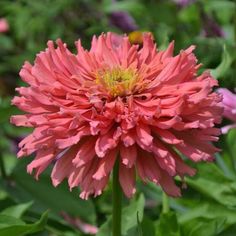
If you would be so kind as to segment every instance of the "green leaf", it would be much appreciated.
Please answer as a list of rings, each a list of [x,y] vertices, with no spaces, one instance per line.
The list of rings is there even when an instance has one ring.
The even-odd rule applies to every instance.
[[[155,235],[155,228],[154,224],[149,218],[145,217],[144,217],[142,222],[141,223],[142,231],[142,235],[145,236],[150,236]]]
[[[109,3],[104,4],[104,12],[109,13],[111,13],[117,11],[137,12],[141,12],[143,9],[144,8],[142,4],[141,4],[136,1],[123,1],[111,3],[109,0]]]
[[[224,230],[225,226],[225,218],[221,217],[214,219],[207,219],[203,217],[199,217],[182,225],[181,232],[181,236],[206,236],[204,235],[211,236],[215,236],[222,232]]]
[[[232,179],[236,178],[236,173],[234,167],[234,165],[232,165],[232,159],[230,157],[228,151],[227,153],[224,147],[224,151],[221,154],[221,155],[218,153],[215,154],[215,158],[217,166],[223,171],[225,176],[230,177]]]
[[[219,236],[235,236],[236,229],[236,225],[234,225],[230,227],[225,230],[218,235]]]
[[[139,220],[142,221],[143,217],[143,213],[145,201],[143,194],[141,194],[138,199],[137,201],[132,201],[127,207],[123,209],[122,214],[122,235],[125,235],[130,236],[129,231],[134,229],[137,230],[137,213],[139,217]]]
[[[186,178],[186,180],[187,184],[208,198],[213,199],[218,202],[222,204],[227,206],[234,207],[236,206],[236,197],[235,199],[236,191],[236,184],[235,180],[228,177],[214,164],[213,163],[209,164],[200,164],[199,162],[198,167],[198,173],[196,177],[194,178]]]
[[[169,212],[167,213],[162,213],[159,220],[157,224],[156,231],[156,236],[180,236],[180,231],[179,226],[176,215],[174,212]]]
[[[222,59],[221,62],[218,66],[217,68],[211,70],[211,73],[214,78],[218,79],[223,77],[230,67],[234,59],[232,56],[232,52],[231,54],[230,51],[226,46],[225,44],[223,47]]]
[[[46,225],[47,220],[48,212],[46,212],[41,216],[40,220],[32,224],[26,224],[22,221],[18,219],[11,216],[0,215],[0,235],[3,236],[15,236],[28,235],[43,230],[45,225]],[[1,224],[1,222],[5,222],[5,224]]]
[[[235,158],[236,148],[236,141],[235,143],[236,137],[236,129],[231,129],[228,133],[226,139],[227,144],[227,148],[234,159],[234,162],[236,162],[236,156]]]
[[[236,5],[234,1],[225,1],[219,0],[209,1],[201,0],[207,13],[209,12],[209,13],[213,12],[215,13],[217,17],[215,18],[219,19],[226,24],[227,23],[231,21],[233,16],[235,13],[236,9]]]
[[[3,210],[0,214],[11,216],[15,217],[16,218],[21,218],[22,215],[32,206],[33,202],[32,201],[30,202],[24,203],[9,207]]]
[[[0,201],[1,201],[7,198],[8,196],[7,192],[4,190],[0,189]]]
[[[19,112],[15,106],[11,106],[10,103],[10,98],[6,98],[2,99],[0,96],[0,124],[5,123],[3,122],[7,122],[9,121],[9,117],[13,114],[19,113]]]
[[[99,229],[99,231],[96,236],[112,236],[111,232],[112,228],[112,220],[111,216],[109,217],[108,217],[106,222],[104,224],[103,223]]]
[[[14,46],[10,37],[4,36],[6,35],[1,34],[0,37],[0,49],[3,50],[1,49],[9,50],[13,48]]]
[[[213,220],[217,218],[225,218],[225,224],[228,226],[236,224],[236,212],[234,208],[231,208],[223,206],[223,205],[211,202],[198,201],[196,207],[194,207],[190,209],[186,213],[182,213],[178,218],[180,225],[184,225],[188,222],[200,217],[204,216],[205,219]]]
[[[141,194],[137,200],[133,199],[128,206],[122,209],[122,236],[137,236],[139,231],[138,226],[137,217],[137,213],[140,221],[141,222],[143,218],[143,213],[145,201],[143,194]],[[98,236],[110,236],[111,234],[111,228],[112,224],[111,221],[111,217],[109,217],[105,223],[101,226],[97,235]]]
[[[11,178],[15,181],[16,185],[13,187],[8,186],[8,191],[10,191],[12,197],[18,201],[25,201],[34,199],[34,209],[40,209],[40,211],[45,210],[49,208],[53,210],[57,213],[64,211],[73,216],[80,217],[85,221],[89,223],[94,224],[96,219],[95,210],[93,205],[90,200],[85,201],[80,198],[78,189],[74,189],[70,193],[69,188],[67,183],[63,183],[56,188],[52,186],[49,172],[46,172],[41,175],[39,181],[37,181],[31,176],[26,173],[26,164],[25,160],[22,160],[22,163],[18,164],[17,168],[15,168],[12,174]]]
[[[138,236],[143,236],[143,233],[141,223],[139,217],[139,212],[137,212],[137,226]]]
[[[11,225],[22,225],[26,224],[20,219],[16,218],[15,217],[2,214],[0,214],[0,229]]]

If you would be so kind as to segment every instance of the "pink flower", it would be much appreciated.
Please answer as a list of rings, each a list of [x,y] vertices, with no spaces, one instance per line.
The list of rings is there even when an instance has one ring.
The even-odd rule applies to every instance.
[[[0,18],[0,33],[3,32],[5,32],[9,30],[9,25],[6,19],[2,18]]]
[[[224,111],[223,115],[228,119],[234,122],[234,124],[225,126],[221,129],[223,134],[227,133],[231,128],[236,128],[236,94],[233,94],[232,92],[225,88],[222,88],[218,89],[218,92],[223,95],[223,101]]]
[[[98,230],[99,229],[95,226],[94,225],[88,224],[84,222],[78,217],[75,218],[70,216],[70,215],[65,212],[62,212],[61,215],[63,216],[64,220],[68,222],[70,224],[74,226],[84,233],[88,234],[92,234],[93,235],[97,234]]]
[[[214,127],[214,123],[220,123],[222,111],[221,96],[211,90],[218,83],[207,71],[197,77],[197,60],[193,53],[194,45],[180,52],[177,56],[173,56],[174,42],[164,51],[157,51],[150,34],[143,34],[143,46],[140,50],[138,45],[131,45],[128,37],[124,36],[119,44],[112,45],[112,32],[93,37],[91,49],[88,51],[83,48],[80,41],[76,42],[78,54],[72,54],[61,40],[57,40],[57,49],[50,40],[47,49],[37,55],[33,66],[27,61],[20,72],[21,79],[30,86],[17,88],[20,96],[13,99],[12,103],[28,114],[13,116],[10,121],[18,126],[34,127],[34,131],[19,144],[21,149],[17,157],[27,156],[36,152],[36,157],[27,167],[29,174],[34,171],[36,178],[52,163],[56,162],[50,176],[55,187],[67,177],[70,188],[81,186],[81,198],[87,199],[92,194],[96,196],[101,194],[107,183],[115,162],[119,157],[119,178],[122,189],[127,197],[131,197],[135,192],[135,176],[137,175],[145,182],[149,180],[161,186],[168,195],[175,196],[180,196],[180,189],[175,185],[174,176],[195,175],[195,170],[188,166],[180,157],[180,152],[193,161],[212,161],[214,153],[218,151],[210,142],[217,141],[220,130]]]

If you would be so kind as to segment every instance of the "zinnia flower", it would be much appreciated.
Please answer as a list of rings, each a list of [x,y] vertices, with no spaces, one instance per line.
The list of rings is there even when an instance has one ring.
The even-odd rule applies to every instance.
[[[218,92],[223,95],[223,101],[224,111],[223,115],[228,119],[234,122],[234,124],[230,125],[229,125],[222,127],[222,132],[223,134],[227,133],[230,129],[235,128],[236,128],[236,94],[233,94],[232,92],[225,88],[221,88],[217,90],[219,91]]]
[[[0,32],[5,32],[9,30],[9,26],[7,20],[4,18],[0,18]]]
[[[112,33],[107,33],[93,38],[90,51],[83,49],[80,40],[76,43],[78,54],[72,54],[61,40],[57,40],[57,47],[49,40],[47,50],[38,54],[33,66],[27,61],[20,72],[21,79],[30,86],[17,88],[20,96],[13,99],[12,103],[28,114],[13,116],[10,121],[18,126],[34,127],[33,133],[21,141],[18,157],[27,156],[36,152],[36,158],[26,167],[29,173],[34,172],[37,179],[50,163],[54,164],[51,176],[53,185],[56,186],[67,177],[70,188],[80,186],[82,198],[86,199],[91,195],[100,195],[107,184],[115,162],[119,158],[119,181],[126,196],[131,197],[135,192],[135,179],[137,174],[144,182],[149,180],[161,186],[168,195],[175,196],[180,196],[180,189],[175,185],[174,176],[194,175],[195,170],[188,166],[181,157],[180,153],[195,162],[213,160],[213,154],[219,150],[210,143],[219,139],[220,129],[214,128],[214,124],[220,122],[222,110],[220,95],[212,91],[213,86],[217,85],[217,81],[207,72],[197,76],[199,66],[193,53],[194,45],[180,52],[177,56],[173,56],[174,43],[171,43],[165,51],[157,51],[151,35],[146,33],[143,37],[143,46],[140,50],[139,45],[131,45],[127,36],[123,37],[119,45],[112,45]]]

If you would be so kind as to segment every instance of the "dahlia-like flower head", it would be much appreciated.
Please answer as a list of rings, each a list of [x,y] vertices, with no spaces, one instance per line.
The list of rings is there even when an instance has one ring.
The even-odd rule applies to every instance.
[[[235,128],[236,128],[236,94],[233,93],[226,88],[221,88],[217,90],[219,91],[218,92],[223,95],[223,101],[224,111],[223,116],[228,119],[232,121],[233,123],[234,124],[227,125],[221,128],[223,134],[226,134],[230,129]]]
[[[193,176],[196,170],[185,164],[181,154],[195,162],[202,161],[213,161],[213,154],[219,150],[212,145],[211,141],[217,141],[220,130],[213,126],[221,121],[222,108],[221,103],[221,96],[211,89],[218,83],[207,71],[198,77],[197,72],[199,66],[193,53],[194,45],[180,52],[177,56],[173,56],[174,45],[173,41],[165,51],[158,51],[150,33],[144,35],[142,49],[137,45],[131,45],[127,37],[123,36],[119,44],[113,43],[115,35],[110,32],[93,38],[90,51],[83,49],[80,40],[76,43],[78,54],[72,54],[61,40],[57,40],[57,48],[51,40],[46,50],[38,54],[33,66],[27,61],[20,72],[21,79],[30,86],[16,89],[21,96],[13,98],[12,103],[28,114],[12,116],[11,122],[18,126],[34,127],[34,132],[20,142],[18,157],[27,156],[36,152],[36,158],[26,167],[29,173],[35,172],[36,179],[50,164],[54,165],[51,175],[52,182],[55,187],[67,177],[70,188],[81,186],[81,198],[86,199],[91,195],[100,195],[107,184],[111,172],[117,159],[119,159],[119,180],[124,193],[127,197],[131,197],[135,192],[135,180],[138,175],[144,183],[149,180],[161,186],[168,195],[175,196],[180,196],[180,189],[175,183],[174,177],[179,175],[182,179],[185,175]]]

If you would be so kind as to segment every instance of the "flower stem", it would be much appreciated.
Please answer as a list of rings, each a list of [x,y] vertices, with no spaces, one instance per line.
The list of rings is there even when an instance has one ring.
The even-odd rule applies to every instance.
[[[236,46],[236,11],[234,14],[234,43]],[[234,3],[235,5],[236,8],[236,3]]]
[[[236,47],[236,12],[235,10],[234,17],[234,51]],[[233,67],[234,65],[233,69],[234,67],[234,72],[236,72],[236,58],[234,58],[234,59]],[[235,7],[234,5],[235,8],[236,6],[236,2],[234,2]]]
[[[7,175],[6,173],[4,161],[2,156],[0,156],[0,166],[1,174],[3,179],[6,179]]]
[[[164,191],[163,190],[162,201],[162,213],[168,213],[170,208],[169,207],[169,201],[168,197]]]
[[[121,212],[122,194],[121,187],[119,181],[119,160],[118,157],[113,170],[113,176],[112,195],[113,206],[112,217],[112,236],[121,236]]]

